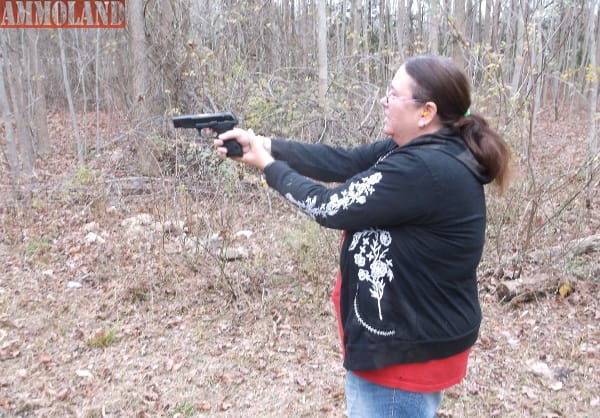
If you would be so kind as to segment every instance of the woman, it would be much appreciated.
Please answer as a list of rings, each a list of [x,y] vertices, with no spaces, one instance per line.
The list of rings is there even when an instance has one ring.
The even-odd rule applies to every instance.
[[[460,382],[465,377],[470,349],[477,339],[481,317],[477,288],[476,270],[483,250],[486,215],[483,185],[493,181],[502,189],[506,183],[510,157],[508,147],[499,135],[489,128],[483,117],[470,113],[470,86],[465,73],[446,57],[420,56],[409,59],[399,68],[381,102],[385,116],[383,129],[386,139],[348,150],[317,144],[306,144],[267,138],[239,129],[224,133],[215,141],[219,154],[226,155],[223,141],[235,139],[243,146],[244,154],[239,161],[264,171],[268,184],[323,226],[345,231],[341,247],[340,270],[333,297],[336,306],[343,345],[348,415],[352,417],[434,417],[441,400],[441,391]],[[342,183],[330,189],[308,178],[324,182]]]

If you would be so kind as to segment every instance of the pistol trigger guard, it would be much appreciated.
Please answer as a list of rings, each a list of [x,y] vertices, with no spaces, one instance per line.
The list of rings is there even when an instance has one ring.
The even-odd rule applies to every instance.
[[[213,127],[208,127],[204,128],[197,128],[197,130],[199,134],[202,139],[213,139],[218,137],[218,133],[216,131]],[[212,129],[214,133],[214,135],[207,135],[204,131],[208,130],[206,129]]]

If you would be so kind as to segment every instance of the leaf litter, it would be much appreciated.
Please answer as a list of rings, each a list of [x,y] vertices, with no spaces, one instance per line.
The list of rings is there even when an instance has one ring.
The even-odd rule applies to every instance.
[[[335,271],[337,235],[319,228],[307,235],[307,220],[252,178],[223,184],[237,193],[223,198],[221,192],[204,191],[200,196],[185,191],[185,180],[177,179],[181,187],[170,187],[168,179],[158,180],[146,194],[114,195],[110,180],[128,171],[97,154],[88,164],[98,179],[106,179],[75,193],[60,187],[76,179],[76,162],[67,139],[54,133],[52,157],[41,163],[38,191],[26,203],[5,199],[0,214],[0,416],[44,417],[89,416],[344,417],[344,377],[334,312],[329,299]],[[504,304],[496,299],[495,285],[511,267],[483,258],[481,293],[484,321],[464,382],[446,391],[439,417],[591,417],[599,407],[600,368],[600,283],[597,251],[564,261],[522,263],[522,274],[558,274],[561,278],[555,292],[517,305]],[[567,165],[582,158],[583,143],[564,146],[557,140],[568,126],[552,125],[544,141],[536,146],[541,164],[556,164],[555,150],[560,147]],[[547,247],[556,247],[562,238],[598,233],[600,200],[596,192],[592,213],[583,226],[569,215],[564,223],[556,223],[558,242],[549,237]],[[126,144],[116,142],[105,153],[127,154]]]

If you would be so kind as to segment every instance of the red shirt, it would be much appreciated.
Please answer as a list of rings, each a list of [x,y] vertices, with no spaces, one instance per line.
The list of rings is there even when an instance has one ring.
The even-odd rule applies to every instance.
[[[416,363],[393,365],[378,370],[358,371],[352,372],[370,382],[384,386],[414,392],[438,392],[460,382],[466,376],[468,357],[471,350],[469,348],[463,352],[447,358],[431,360],[423,363]],[[335,307],[343,351],[343,328],[341,322],[340,307],[341,275],[338,271],[335,287],[331,296]]]

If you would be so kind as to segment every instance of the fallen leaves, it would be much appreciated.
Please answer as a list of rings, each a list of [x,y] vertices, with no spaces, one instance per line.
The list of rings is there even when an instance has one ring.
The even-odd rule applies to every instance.
[[[10,410],[10,404],[8,398],[4,397],[5,396],[0,396],[0,408],[1,408],[7,411]]]
[[[40,352],[42,353],[38,353],[38,360],[43,364],[48,364],[52,361],[52,357],[48,354],[44,352]]]
[[[565,297],[569,296],[570,294],[574,292],[574,288],[568,283],[563,283],[559,288],[558,292],[560,296],[564,298]]]
[[[67,387],[61,388],[63,389],[56,390],[50,387],[45,387],[45,392],[50,396],[59,401],[63,401],[67,399],[67,398],[71,392],[71,390]]]
[[[196,409],[203,412],[206,412],[211,410],[211,406],[210,403],[206,402],[196,402],[195,405]]]
[[[565,379],[570,374],[569,370],[562,367],[557,367],[553,369],[545,362],[536,360],[528,360],[526,363],[529,372],[540,379],[541,383],[546,387],[554,391],[562,390],[564,385],[561,379]]]
[[[6,343],[0,347],[0,361],[14,359],[20,356],[21,353],[20,348],[20,341],[11,341]]]
[[[81,370],[76,370],[75,374],[79,377],[82,378],[92,378],[93,376],[93,375],[89,370],[83,369]]]

